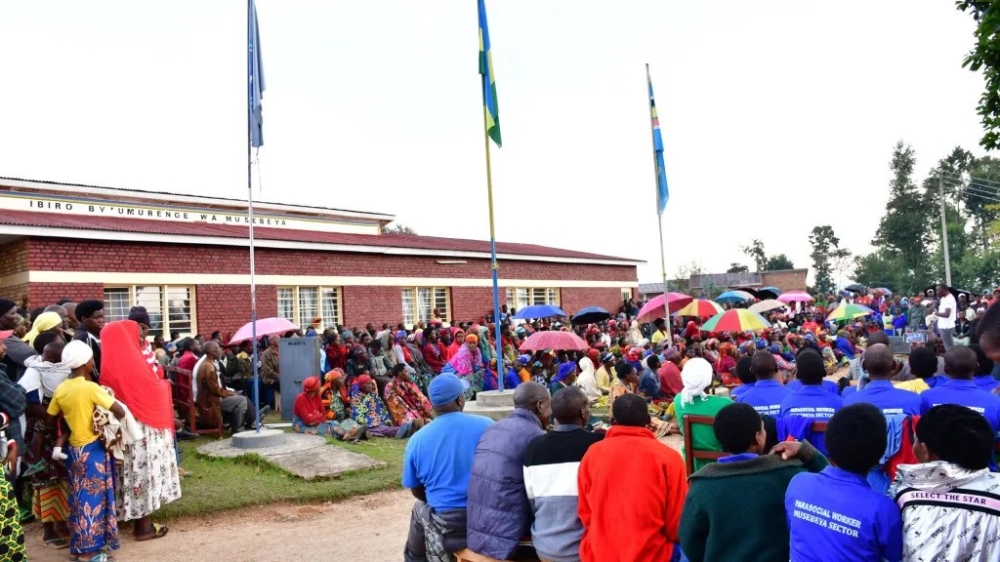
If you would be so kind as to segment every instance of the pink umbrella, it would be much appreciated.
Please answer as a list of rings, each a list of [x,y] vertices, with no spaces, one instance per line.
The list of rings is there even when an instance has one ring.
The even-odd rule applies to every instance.
[[[784,303],[801,302],[810,302],[815,301],[813,297],[803,291],[791,291],[781,294],[777,299],[777,300]]]
[[[520,351],[559,350],[585,350],[589,348],[588,343],[584,340],[571,332],[559,331],[540,331],[530,335],[520,347]]]
[[[650,300],[639,312],[638,317],[638,322],[643,323],[652,322],[659,318],[666,318],[668,315],[664,308],[664,296],[660,295]],[[668,293],[668,306],[670,315],[675,313],[692,302],[694,298],[684,294],[673,292]]]
[[[287,319],[274,317],[272,318],[260,319],[256,321],[256,334],[258,338],[265,336],[278,335],[297,330],[298,327]],[[229,343],[232,344],[250,340],[253,338],[252,329],[252,323],[247,323],[236,332]]]

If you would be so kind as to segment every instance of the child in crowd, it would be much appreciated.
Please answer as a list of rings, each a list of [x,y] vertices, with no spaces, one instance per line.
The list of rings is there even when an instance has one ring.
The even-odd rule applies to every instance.
[[[891,499],[873,491],[865,476],[881,459],[887,446],[886,421],[880,409],[866,402],[843,407],[830,419],[825,437],[831,465],[818,474],[805,473],[796,475],[791,481],[785,495],[785,507],[790,536],[790,562],[839,562],[843,561],[900,562],[902,558],[902,525],[899,509]]]
[[[936,376],[938,365],[937,355],[931,347],[920,346],[911,350],[908,359],[909,371],[914,375],[914,379],[894,384],[897,388],[910,391],[919,394],[929,389],[930,387],[928,380]]]
[[[988,462],[994,447],[993,431],[981,414],[961,406],[949,404],[932,407],[917,423],[914,451],[921,464],[900,465],[896,478],[889,492],[901,508],[904,525],[904,560],[911,562],[930,560],[964,561],[969,560],[1000,560],[1000,511],[997,507],[1000,503],[1000,474],[989,472]],[[947,528],[952,532],[939,532]]]
[[[767,435],[761,415],[749,404],[737,403],[723,407],[715,417],[713,428],[715,436],[728,455],[689,476],[689,489],[680,523],[681,548],[690,562],[740,560],[753,560],[759,562],[787,562],[789,558],[789,537],[786,522],[772,514],[782,511],[786,488],[794,476],[805,471],[818,472],[827,466],[826,458],[806,441],[780,443],[768,454],[765,444]]]

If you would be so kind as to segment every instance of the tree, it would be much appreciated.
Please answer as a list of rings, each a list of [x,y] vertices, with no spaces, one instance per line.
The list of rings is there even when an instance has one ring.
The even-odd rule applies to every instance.
[[[912,275],[923,269],[927,262],[927,247],[932,238],[926,226],[927,220],[933,212],[912,180],[915,163],[915,154],[912,148],[901,141],[896,144],[890,166],[894,176],[890,184],[890,197],[886,205],[886,211],[881,220],[872,245],[887,253],[887,256],[902,258],[895,262]]]
[[[400,223],[394,223],[389,225],[382,228],[382,234],[408,234],[413,235],[417,234],[416,231],[411,228]]]
[[[991,225],[1000,219],[1000,208],[993,199],[1000,199],[1000,191],[995,186],[1000,183],[1000,160],[987,156],[977,159],[967,168],[971,180],[965,185],[960,194],[960,198],[967,213],[973,221],[977,234],[979,248],[984,251],[1000,242],[997,236],[1000,232],[991,232]]]
[[[748,272],[749,270],[748,266],[734,262],[732,262],[730,266],[726,273],[735,273]]]
[[[834,266],[833,259],[845,260],[849,252],[839,248],[840,239],[835,234],[832,226],[828,225],[814,227],[809,236],[809,240],[813,249],[810,255],[815,273],[815,288],[824,294],[835,290],[836,284],[832,275]]]
[[[701,263],[696,261],[692,261],[678,267],[673,277],[674,281],[668,281],[668,288],[673,291],[685,293],[690,293],[690,278],[694,275],[702,275],[704,271]]]
[[[762,270],[763,271],[772,271],[794,269],[794,265],[790,258],[789,259],[784,253],[776,255],[770,256],[766,261]]]
[[[958,10],[969,13],[977,23],[977,28],[974,34],[976,43],[963,62],[963,66],[974,72],[981,72],[985,81],[985,89],[979,101],[977,111],[981,118],[984,131],[980,144],[987,150],[1000,149],[1000,37],[995,30],[1000,29],[1000,8],[1000,3],[990,0],[957,0],[956,5]]]
[[[763,271],[767,262],[767,258],[763,243],[760,239],[754,238],[749,245],[740,247],[742,252],[753,260],[756,266],[756,271]]]

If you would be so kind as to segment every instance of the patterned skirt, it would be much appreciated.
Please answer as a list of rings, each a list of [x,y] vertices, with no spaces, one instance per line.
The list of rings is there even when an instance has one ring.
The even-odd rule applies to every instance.
[[[116,473],[116,501],[118,518],[123,521],[133,520],[148,516],[164,505],[181,498],[181,489],[174,441],[172,431],[155,429],[136,421],[143,433],[143,438],[127,449],[123,465]]]
[[[17,504],[13,491],[13,486],[7,478],[4,470],[0,468],[0,512],[4,516],[0,520],[0,562],[19,562],[27,559],[23,532],[17,514]]]
[[[33,488],[32,508],[35,518],[44,523],[54,523],[68,521],[68,503],[69,491],[66,479],[55,479],[46,485]]]
[[[113,467],[113,462],[100,439],[82,447],[69,447],[68,454],[69,481],[71,492],[69,499],[70,515],[69,519],[70,539],[70,552],[75,555],[93,553],[102,549],[116,550],[119,546],[117,520],[115,516],[115,501]]]

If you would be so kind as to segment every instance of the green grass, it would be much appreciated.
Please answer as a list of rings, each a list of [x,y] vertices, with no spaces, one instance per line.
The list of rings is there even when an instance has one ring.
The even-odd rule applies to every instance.
[[[210,458],[199,454],[196,448],[213,438],[181,443],[181,466],[193,474],[182,480],[182,498],[166,506],[156,513],[159,518],[174,518],[199,515],[276,502],[309,503],[341,500],[382,490],[400,488],[401,466],[406,441],[391,439],[375,438],[358,445],[333,444],[387,462],[386,468],[352,472],[334,479],[306,481],[270,464],[257,455],[249,454],[233,459]]]

